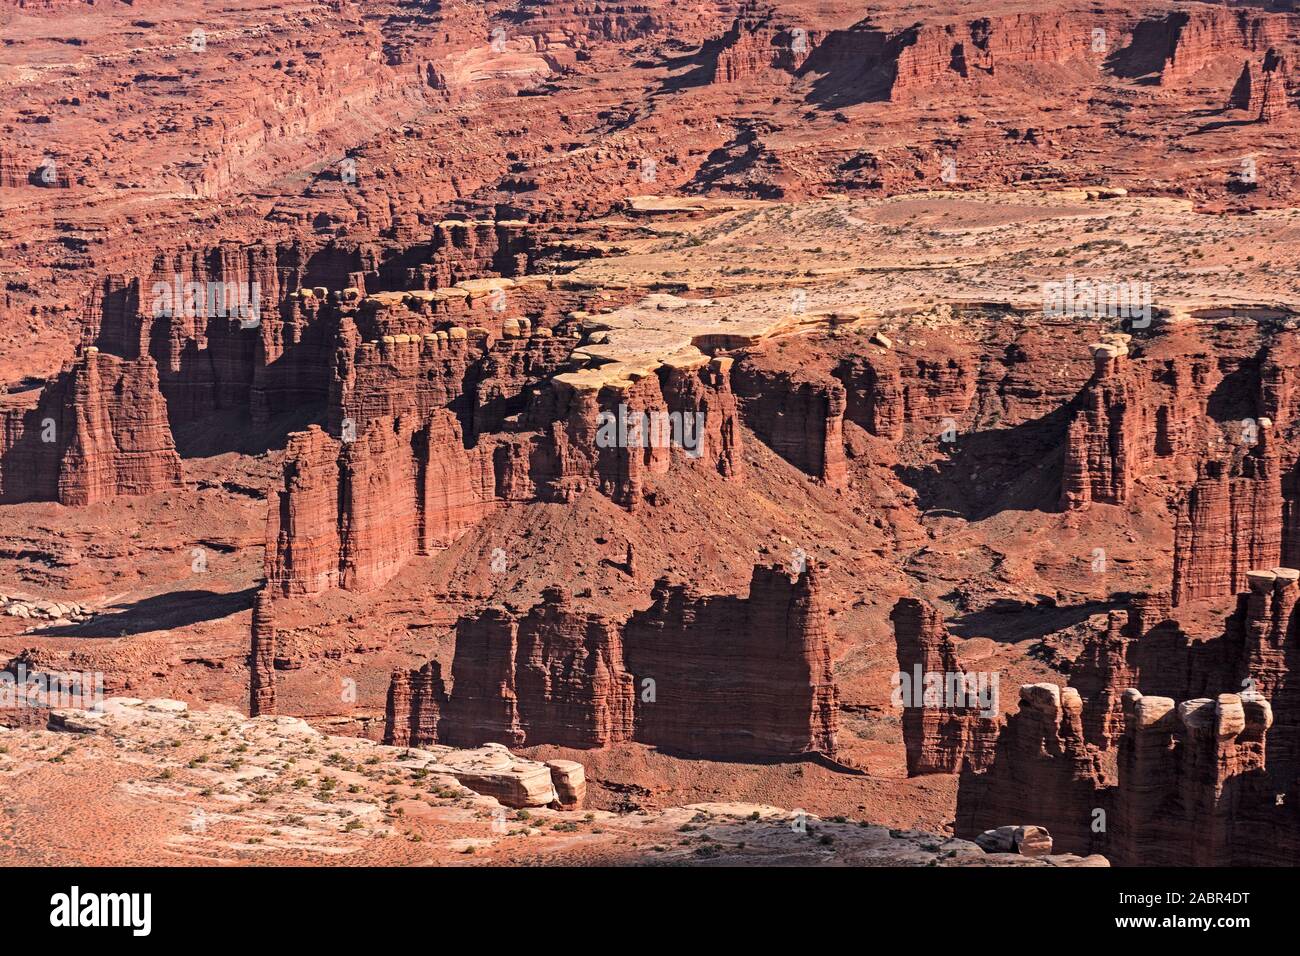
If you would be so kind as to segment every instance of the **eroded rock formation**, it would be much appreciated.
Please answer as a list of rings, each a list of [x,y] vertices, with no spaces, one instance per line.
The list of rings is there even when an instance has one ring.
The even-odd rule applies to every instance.
[[[1067,509],[1078,508],[1089,502],[1120,504],[1128,499],[1133,478],[1147,456],[1146,436],[1154,431],[1149,417],[1151,412],[1138,377],[1129,363],[1127,345],[1103,343],[1094,348],[1096,372],[1080,397],[1078,411],[1070,424],[1067,438],[1062,506]]]
[[[156,368],[151,358],[126,360],[91,347],[43,388],[36,406],[0,408],[0,501],[53,500],[69,505],[88,505],[122,495],[142,495],[182,486],[181,465],[167,420],[167,405],[160,392]]]
[[[728,32],[719,40],[713,77],[714,84],[726,84],[763,78],[771,72],[796,73],[803,65],[813,48],[820,39],[820,31],[812,36],[807,29],[794,24],[778,25],[771,16],[757,17],[751,16],[737,19]]]
[[[1056,847],[1090,846],[1089,813],[1097,804],[1095,795],[1102,777],[1101,756],[1084,738],[1083,703],[1077,690],[1044,683],[1020,687],[1020,710],[1009,718],[997,741],[995,755],[987,770],[979,771],[969,766],[963,773],[958,805],[957,833],[973,835],[1008,823],[1012,817],[1033,821],[1051,832]]]
[[[458,621],[450,700],[441,700],[441,680],[420,684],[420,671],[393,675],[385,740],[413,743],[495,741],[521,747],[545,743],[589,749],[634,739],[669,751],[725,757],[790,756],[809,752],[834,753],[838,704],[830,663],[826,613],[811,569],[792,580],[781,569],[758,566],[747,598],[698,595],[662,580],[655,587],[650,608],[621,623],[575,608],[570,597],[558,587],[546,590],[540,603],[521,616],[496,606]],[[434,733],[431,707],[443,715]]]
[[[574,350],[578,340],[508,319],[499,337],[485,329],[454,326],[434,332],[384,332],[396,328],[423,328],[436,319],[419,311],[421,303],[390,304],[380,296],[350,302],[333,296],[334,304],[346,310],[340,320],[329,414],[330,435],[316,427],[292,437],[286,458],[285,482],[268,520],[267,577],[284,594],[314,593],[336,586],[358,591],[374,590],[392,578],[411,556],[445,548],[502,502],[569,501],[591,487],[632,512],[643,506],[646,476],[663,474],[673,466],[711,469],[730,481],[743,477],[741,432],[729,356],[712,357],[692,347],[638,365],[590,364]],[[360,324],[382,336],[362,341]]]
[[[1175,545],[1172,598],[1175,605],[1201,598],[1223,598],[1243,591],[1248,569],[1275,565],[1282,560],[1283,519],[1282,468],[1270,418],[1257,422],[1258,443],[1245,455],[1233,461],[1209,461],[1179,511],[1175,528]]]
[[[956,651],[938,612],[927,603],[907,597],[897,602],[890,616],[894,626],[899,672],[896,677],[909,775],[959,772],[966,763],[980,770],[993,759],[993,748],[1001,728],[996,682],[989,686],[987,674],[982,687],[979,675],[967,673],[958,661]],[[989,697],[989,712],[983,712],[976,701],[979,696]]]
[[[316,593],[338,585],[340,546],[339,513],[339,443],[316,426],[291,436],[284,463],[284,489],[272,494],[267,526],[266,567],[267,586],[286,596]]]
[[[276,654],[276,633],[273,615],[272,596],[269,590],[264,587],[258,591],[253,608],[249,662],[250,680],[250,695],[249,713],[252,717],[276,713],[276,693],[274,663]]]
[[[545,590],[542,601],[520,619],[498,608],[458,621],[456,652],[452,667],[454,693],[440,731],[445,741],[492,740],[519,745],[545,742],[574,747],[601,747],[632,737],[632,679],[623,666],[621,642],[616,627],[599,616],[575,609],[568,594],[558,587]]]
[[[774,755],[835,751],[838,703],[829,650],[827,609],[811,565],[792,580],[782,567],[756,566],[747,598],[701,595],[662,579],[655,585],[650,608],[633,616],[624,627],[626,660],[638,687],[637,736],[665,749],[699,753]],[[652,689],[653,701],[643,699]]]
[[[1300,833],[1291,801],[1296,782],[1298,726],[1294,718],[1296,691],[1289,676],[1298,644],[1295,608],[1300,571],[1283,568],[1248,573],[1249,590],[1241,595],[1221,637],[1202,642],[1189,639],[1168,616],[1168,605],[1160,600],[1140,602],[1126,614],[1112,614],[1107,629],[1093,637],[1071,679],[1076,686],[1028,685],[1021,689],[1021,707],[998,738],[995,758],[984,771],[968,766],[961,776],[956,832],[971,835],[1020,819],[1032,819],[1051,830],[1057,847],[1074,852],[1101,852],[1118,865],[1294,865],[1300,857]],[[1118,748],[1114,770],[1102,758],[1110,747]],[[1215,691],[1226,686],[1241,693]]]
[[[1262,51],[1282,39],[1284,20],[1249,10],[1231,10],[1207,6],[1189,11],[1171,13],[1162,18],[1143,21],[1134,32],[1134,57],[1153,54],[1164,59],[1159,68],[1162,85],[1178,86],[1231,51]]]
[[[387,696],[384,743],[395,746],[426,746],[437,742],[437,728],[447,704],[447,696],[438,661],[430,661],[414,671],[399,670],[393,671]]]
[[[845,388],[838,380],[816,381],[802,379],[797,372],[771,370],[749,363],[736,365],[735,386],[747,425],[782,458],[831,487],[841,487],[847,478],[843,439],[843,423],[846,406]]]
[[[1282,123],[1294,117],[1295,112],[1288,99],[1288,88],[1289,72],[1286,59],[1271,47],[1265,54],[1261,71],[1261,88],[1259,96],[1259,121],[1263,123]]]

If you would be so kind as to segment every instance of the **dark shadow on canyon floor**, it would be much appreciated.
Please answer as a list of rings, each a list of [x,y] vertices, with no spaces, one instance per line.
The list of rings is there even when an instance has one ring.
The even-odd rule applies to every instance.
[[[1001,643],[1014,643],[1037,639],[1080,623],[1095,615],[1123,607],[1134,596],[1127,593],[1116,593],[1107,601],[1090,601],[1082,604],[1066,606],[1001,599],[995,601],[987,607],[949,620],[947,625],[951,634],[964,638],[985,637]]]
[[[42,637],[115,638],[154,631],[174,629],[223,618],[252,608],[257,587],[250,587],[240,591],[224,593],[206,590],[191,590],[175,591],[116,606],[108,613],[100,614],[85,623],[45,629],[39,632]]]
[[[901,480],[917,491],[917,506],[921,512],[944,511],[973,522],[1007,511],[1058,512],[1060,508],[1066,428],[1073,407],[1066,405],[1039,419],[1008,427],[957,434],[945,457],[920,467],[900,466],[895,470]]]

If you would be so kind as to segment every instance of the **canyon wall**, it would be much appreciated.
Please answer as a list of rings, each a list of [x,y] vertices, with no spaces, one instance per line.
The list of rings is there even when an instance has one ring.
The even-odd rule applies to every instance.
[[[799,373],[769,369],[743,361],[736,368],[734,383],[745,423],[766,444],[791,464],[830,487],[842,487],[847,479],[843,439],[843,422],[846,405],[845,387],[836,380],[814,381],[801,378]]]
[[[1070,688],[1044,684],[1022,686],[1020,708],[999,736],[993,761],[983,769],[967,765],[961,774],[956,831],[962,837],[1014,821],[1030,820],[1051,830],[1057,847],[1072,852],[1101,852],[1118,865],[1225,866],[1234,865],[1295,865],[1300,855],[1293,799],[1300,762],[1300,722],[1295,719],[1298,692],[1291,676],[1300,644],[1295,611],[1300,570],[1278,568],[1247,573],[1248,587],[1219,637],[1204,641],[1189,638],[1168,615],[1168,598],[1141,599],[1126,612],[1114,612],[1106,629],[1093,635],[1073,670]],[[1103,756],[1111,747],[1117,752],[1112,771]]]
[[[1132,335],[1111,332],[1092,345],[1095,373],[1072,403],[1066,438],[1061,508],[1073,511],[1094,502],[1119,505],[1129,503],[1137,480],[1155,474],[1190,485],[1196,464],[1210,456],[1210,442],[1219,430],[1208,410],[1211,398],[1225,376],[1215,360],[1213,347],[1192,323],[1167,325],[1159,337],[1142,341],[1140,351],[1133,353]]]
[[[16,402],[0,407],[0,501],[53,500],[68,505],[89,505],[121,495],[143,495],[183,486],[181,465],[167,420],[167,405],[160,392],[157,371],[152,358],[123,359],[89,347],[43,388],[33,406]]]
[[[1062,507],[1067,510],[1081,507],[1090,502],[1121,504],[1127,501],[1135,474],[1146,461],[1149,451],[1145,436],[1154,433],[1151,412],[1139,375],[1130,365],[1127,346],[1101,343],[1095,349],[1096,372],[1078,400],[1078,411],[1070,422],[1066,445],[1062,500]]]
[[[419,691],[416,672],[395,672],[390,688],[386,739],[422,744],[441,742],[464,746],[487,741],[523,747],[543,743],[590,749],[632,740],[673,752],[722,757],[775,757],[834,752],[838,705],[831,669],[826,613],[812,569],[792,580],[780,568],[755,567],[748,597],[702,596],[664,579],[655,584],[651,607],[619,623],[575,607],[563,588],[547,588],[541,602],[522,615],[497,606],[458,620],[450,699],[441,699],[441,682]],[[429,694],[442,719],[417,721],[415,714],[430,712],[423,698]]]
[[[644,505],[646,479],[677,466],[712,470],[728,480],[741,480],[744,470],[738,404],[731,386],[731,358],[709,356],[697,350],[625,372],[619,366],[585,367],[572,357],[579,339],[522,324],[507,325],[501,337],[478,327],[390,333],[383,330],[428,328],[435,317],[406,307],[387,312],[380,297],[369,297],[342,314],[333,364],[327,431],[315,427],[290,438],[282,487],[272,500],[267,528],[267,580],[284,595],[314,593],[334,587],[366,592],[384,584],[414,555],[446,547],[503,502],[569,501],[592,488],[633,513]],[[362,326],[381,337],[362,341]]]
[[[1174,606],[1202,598],[1222,598],[1244,590],[1248,569],[1276,565],[1282,560],[1283,516],[1282,468],[1270,418],[1258,422],[1258,443],[1243,456],[1229,461],[1209,460],[1203,465],[1202,474],[1179,509],[1176,521],[1172,595]]]
[[[996,696],[992,702],[992,713],[983,713],[965,699],[968,682],[965,668],[961,666],[940,614],[931,606],[913,598],[902,598],[889,615],[894,627],[899,668],[896,706],[902,706],[902,726],[909,776],[933,773],[956,773],[968,764],[980,770],[990,764],[1001,725]],[[978,677],[969,675],[977,681],[971,687],[972,698],[978,690]]]

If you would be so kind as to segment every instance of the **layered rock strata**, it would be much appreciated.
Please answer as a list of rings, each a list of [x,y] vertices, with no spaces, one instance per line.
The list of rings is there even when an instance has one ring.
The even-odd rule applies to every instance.
[[[899,671],[895,679],[896,704],[902,708],[901,716],[909,776],[933,773],[957,773],[966,763],[980,770],[991,762],[1001,723],[998,708],[996,674],[990,687],[989,675],[968,674],[958,661],[956,651],[938,612],[932,606],[912,598],[902,598],[889,615],[894,627]],[[983,711],[976,699],[986,697],[989,709]]]
[[[1223,598],[1244,590],[1248,569],[1277,565],[1282,559],[1283,527],[1282,467],[1271,420],[1264,417],[1257,423],[1258,442],[1246,455],[1232,461],[1206,461],[1198,482],[1192,487],[1178,513],[1176,522],[1172,595],[1174,606],[1202,598]]]
[[[276,688],[274,664],[277,647],[271,594],[267,588],[261,588],[256,596],[253,610],[249,661],[250,679],[250,695],[249,713],[252,717],[276,713]]]
[[[518,747],[546,743],[587,749],[633,740],[676,752],[718,756],[774,757],[834,752],[838,704],[830,663],[826,611],[811,569],[792,580],[779,568],[756,567],[748,597],[701,596],[662,580],[655,586],[651,607],[620,623],[575,608],[562,589],[548,588],[539,604],[521,616],[496,606],[457,622],[451,698],[434,702],[444,716],[436,728],[415,716],[431,712],[423,696],[441,694],[441,681],[418,690],[416,673],[396,672],[391,683],[386,739],[419,743],[493,740]]]
[[[746,362],[738,366],[734,384],[743,410],[744,421],[762,441],[788,462],[832,488],[842,487],[848,478],[842,431],[847,399],[844,386],[834,379],[824,382],[805,379],[795,372],[768,370]]]
[[[1019,820],[1032,820],[1052,831],[1057,847],[1072,852],[1100,852],[1119,865],[1294,865],[1300,858],[1300,826],[1293,803],[1300,764],[1300,724],[1295,717],[1299,703],[1292,675],[1298,646],[1296,606],[1300,570],[1277,568],[1247,573],[1247,587],[1219,638],[1201,642],[1188,637],[1169,615],[1168,598],[1141,599],[1126,612],[1113,612],[1104,631],[1093,634],[1072,670],[1072,686],[1032,685],[1021,688],[1021,707],[998,738],[994,760],[983,770],[968,766],[961,775],[956,832],[971,835]],[[1112,748],[1116,754],[1114,768],[1103,757]]]
[[[0,501],[53,500],[68,505],[87,505],[124,495],[144,495],[183,486],[182,468],[167,421],[167,405],[160,392],[157,371],[151,358],[126,360],[89,347],[42,390],[35,406],[0,407]]]
[[[678,466],[712,470],[727,480],[741,480],[744,469],[738,404],[731,386],[731,360],[674,340],[660,348],[629,335],[634,346],[611,357],[600,350],[610,335],[576,348],[577,341],[510,319],[500,339],[485,330],[456,327],[423,334],[402,332],[363,342],[358,324],[344,316],[333,368],[328,432],[317,427],[290,437],[283,485],[271,503],[267,535],[267,579],[284,595],[314,593],[334,587],[366,592],[384,584],[414,555],[445,547],[503,502],[569,501],[592,488],[632,512],[644,505],[646,479]]]
[[[1091,502],[1121,504],[1128,500],[1133,478],[1147,457],[1146,435],[1154,433],[1148,404],[1137,375],[1129,363],[1127,345],[1102,343],[1094,347],[1095,373],[1079,398],[1077,412],[1070,423],[1066,446],[1062,499],[1063,509],[1074,509]]]

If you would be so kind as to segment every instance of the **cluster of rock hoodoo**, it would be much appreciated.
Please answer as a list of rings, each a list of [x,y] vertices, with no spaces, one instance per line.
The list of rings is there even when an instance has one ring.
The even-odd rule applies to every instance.
[[[910,773],[961,773],[957,833],[968,838],[997,827],[1028,822],[1048,828],[1061,850],[1103,853],[1117,864],[1225,865],[1294,864],[1300,857],[1300,725],[1294,672],[1300,648],[1297,554],[1294,430],[1276,423],[1295,421],[1294,330],[1280,328],[1230,382],[1195,328],[1175,320],[1131,355],[1131,336],[1115,334],[1094,345],[1095,373],[1070,407],[1061,503],[1067,510],[1132,501],[1138,483],[1156,475],[1185,491],[1177,516],[1172,586],[1168,592],[1135,597],[1089,637],[1071,667],[1069,686],[1029,685],[1021,688],[1019,711],[1008,719],[991,717],[964,701],[939,700],[904,709],[902,722]],[[965,676],[938,612],[911,598],[899,601],[892,614],[901,672]],[[1180,626],[1173,608],[1235,594],[1238,602],[1218,638],[1202,640]],[[1215,421],[1212,400],[1245,411],[1248,417]]]
[[[1050,831],[1059,850],[1103,854],[1118,865],[1294,865],[1300,858],[1300,778],[1300,723],[1296,719],[1300,695],[1291,676],[1300,647],[1300,619],[1296,613],[1300,570],[1277,568],[1248,573],[1248,587],[1219,637],[1204,642],[1190,637],[1171,616],[1167,598],[1145,597],[1110,615],[1107,628],[1093,633],[1073,666],[1069,686],[1038,684],[1021,686],[1018,713],[995,722],[951,708],[922,711],[904,725],[911,773],[961,772],[956,833],[971,838],[988,829],[1028,820]],[[895,611],[900,663],[917,648],[916,601],[903,601]],[[927,667],[953,667],[943,653],[942,624],[920,628],[938,650],[925,659]]]
[[[1254,362],[1246,363],[1235,400],[1246,416],[1218,422],[1210,412],[1213,395],[1223,402],[1228,384],[1209,347],[1176,322],[1148,343],[1148,354],[1130,355],[1130,336],[1116,333],[1094,346],[1097,371],[1074,402],[1065,449],[1062,508],[1075,511],[1092,503],[1123,504],[1130,502],[1137,482],[1158,472],[1184,489],[1176,519],[1172,603],[1177,606],[1194,600],[1224,598],[1243,590],[1248,569],[1300,561],[1300,486],[1296,482],[1297,454],[1293,433],[1284,423],[1295,421],[1296,401],[1293,369],[1297,345],[1295,329],[1283,329],[1274,334]]]
[[[516,746],[546,744],[590,749],[632,740],[675,752],[730,757],[763,757],[835,752],[838,695],[832,678],[826,610],[812,568],[791,579],[781,568],[755,567],[748,597],[700,595],[664,579],[655,584],[650,608],[618,622],[578,608],[561,588],[546,589],[540,603],[522,614],[496,606],[458,620],[452,669],[453,693],[447,695],[440,665],[435,660],[413,671],[395,671],[390,685],[385,742],[418,746],[436,743],[471,746],[490,741]]]

